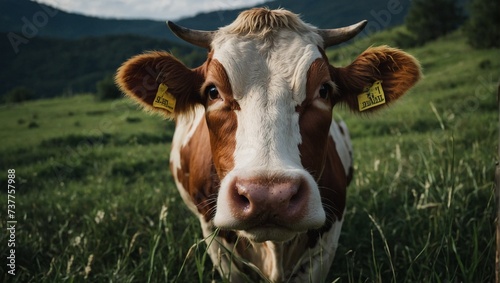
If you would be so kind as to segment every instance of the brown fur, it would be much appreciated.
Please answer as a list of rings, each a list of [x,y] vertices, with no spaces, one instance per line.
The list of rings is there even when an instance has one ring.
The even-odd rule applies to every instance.
[[[382,85],[386,99],[386,105],[396,100],[411,88],[421,77],[421,69],[417,60],[412,56],[398,49],[384,46],[369,48],[356,58],[355,61],[348,66],[343,68],[330,67],[330,71],[333,81],[338,85],[339,91],[339,95],[337,99],[347,104],[353,111],[358,112],[358,104],[357,95],[361,94],[364,88],[371,86],[376,80],[382,80]],[[366,111],[374,111],[380,109],[380,107],[375,107]]]
[[[331,111],[325,111],[321,109],[317,109],[311,104],[312,100],[320,86],[329,80],[329,66],[325,59],[321,58],[312,63],[307,74],[306,99],[299,109],[300,116],[299,121],[301,132],[302,142],[299,146],[302,164],[306,170],[308,170],[318,183],[323,206],[327,216],[327,220],[324,226],[318,230],[310,231],[307,235],[307,243],[306,247],[313,247],[322,233],[330,229],[332,223],[338,219],[342,219],[345,204],[346,190],[348,183],[347,177],[333,140],[329,135],[329,129],[332,122]]]
[[[220,178],[223,178],[234,166],[233,154],[236,144],[235,136],[237,125],[236,113],[230,109],[227,109],[207,112],[206,118],[207,116],[208,129],[210,138],[210,142],[213,152],[214,157],[213,160],[215,167]]]
[[[313,177],[317,180],[321,177],[326,159],[325,151],[329,133],[329,128],[332,121],[331,114],[331,104],[329,112],[323,109],[319,109],[313,105],[313,100],[319,87],[324,83],[329,80],[328,65],[323,59],[318,59],[311,64],[307,74],[306,93],[306,98],[300,107],[297,109],[300,115],[299,122],[299,126],[301,130],[302,142],[299,146],[299,150],[301,155],[303,167],[310,172]]]
[[[232,90],[228,75],[227,74],[225,69],[221,63],[216,59],[212,59],[207,65],[207,75],[205,83],[203,84],[202,91],[209,85],[215,85],[219,91],[220,94],[224,96],[225,99],[231,99],[233,98],[232,94]]]
[[[158,112],[170,118],[175,117],[174,113],[169,113],[163,109],[152,107],[160,83],[166,84],[170,93],[176,98],[176,105],[175,110],[176,114],[185,112],[189,112],[196,103],[202,103],[201,97],[199,91],[204,80],[205,64],[195,69],[190,69],[170,54],[166,52],[153,51],[136,56],[130,59],[121,66],[118,70],[115,79],[116,83],[125,94],[141,105],[147,110]]]
[[[177,177],[182,183],[184,188],[191,197],[199,212],[203,215],[207,222],[213,218],[215,199],[217,195],[219,184],[219,178],[217,177],[213,163],[212,151],[209,142],[209,136],[206,122],[203,119],[195,131],[191,140],[186,145],[181,148],[181,168],[176,168],[177,172]]]
[[[318,182],[318,186],[320,189],[323,205],[328,216],[326,221],[333,219],[333,215],[338,219],[342,219],[345,206],[346,195],[346,191],[348,184],[348,176],[346,176],[344,167],[337,152],[333,138],[329,137],[327,144],[327,152],[325,168],[324,172],[321,178]],[[326,223],[325,225],[327,226],[332,223]],[[328,228],[330,227],[324,227],[321,229]]]
[[[213,156],[213,160],[218,176],[222,179],[234,166],[233,153],[236,145],[235,136],[237,125],[236,115],[234,110],[239,109],[238,103],[234,100],[231,86],[225,69],[219,61],[213,59],[208,66],[207,76],[207,80],[204,87],[213,83],[217,88],[221,96],[223,107],[206,112],[206,121],[208,129]],[[215,102],[207,100],[207,106]]]

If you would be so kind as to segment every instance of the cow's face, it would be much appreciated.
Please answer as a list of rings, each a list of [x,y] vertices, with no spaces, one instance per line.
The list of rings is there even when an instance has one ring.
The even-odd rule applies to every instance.
[[[231,27],[220,30],[212,42],[213,54],[202,89],[206,97],[206,117],[211,139],[211,145],[217,172],[222,181],[217,201],[214,224],[225,229],[241,230],[243,235],[255,240],[286,240],[298,232],[322,226],[325,221],[325,215],[316,181],[320,176],[326,148],[333,104],[332,97],[336,87],[330,76],[328,66],[320,51],[321,39],[318,35],[309,31],[302,33],[286,29],[278,30],[266,35],[252,34],[242,37],[240,33],[232,32]],[[305,168],[304,161],[313,167]],[[314,138],[304,136],[314,134]],[[318,162],[308,162],[309,158]]]
[[[197,104],[204,104],[213,160],[220,182],[213,224],[221,228],[240,231],[241,235],[257,241],[273,240],[285,241],[304,231],[321,227],[325,222],[324,197],[329,194],[320,190],[335,190],[335,188],[319,188],[318,181],[322,176],[326,157],[333,106],[339,102],[345,102],[354,110],[358,108],[357,95],[376,80],[384,81],[387,103],[397,98],[419,79],[419,66],[412,57],[398,50],[385,47],[369,49],[347,68],[335,68],[329,65],[323,49],[329,44],[350,38],[362,29],[364,23],[332,33],[338,39],[332,39],[331,33],[319,30],[304,23],[294,14],[281,10],[254,9],[241,14],[233,24],[211,33],[199,33],[170,25],[179,36],[193,43],[210,49],[207,61],[197,69],[189,70],[167,53],[151,53],[132,58],[119,71],[116,79],[124,91],[151,110],[159,82],[167,85],[171,94],[178,100],[174,112],[167,115],[181,115]],[[345,176],[347,168],[335,168]],[[339,180],[337,185],[345,187],[347,182]]]

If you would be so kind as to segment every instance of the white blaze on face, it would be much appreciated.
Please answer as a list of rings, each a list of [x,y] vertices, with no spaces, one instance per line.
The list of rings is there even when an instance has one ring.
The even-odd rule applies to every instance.
[[[245,178],[268,177],[273,175],[304,178],[311,189],[309,199],[308,210],[304,216],[303,223],[297,223],[297,228],[312,222],[324,222],[325,215],[322,207],[318,188],[312,176],[303,169],[298,146],[302,140],[299,125],[299,115],[296,111],[296,106],[300,105],[306,97],[307,72],[313,62],[322,56],[318,49],[319,40],[314,32],[303,36],[288,30],[282,30],[274,35],[272,41],[221,33],[212,43],[214,52],[213,57],[223,65],[229,78],[234,98],[241,108],[236,113],[237,118],[236,143],[234,158],[234,168],[222,180],[218,198],[216,215],[214,221],[217,226],[233,227],[237,220],[233,217],[227,204],[228,192],[231,182],[235,178]]]

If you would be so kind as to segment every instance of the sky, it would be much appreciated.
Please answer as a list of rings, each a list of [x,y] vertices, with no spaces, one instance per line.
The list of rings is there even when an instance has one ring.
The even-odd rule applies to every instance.
[[[146,19],[163,20],[170,19],[175,20],[186,17],[193,16],[201,12],[205,12],[253,6],[253,5],[266,2],[265,0],[36,0],[36,2],[43,3],[67,12],[107,18],[132,19]]]

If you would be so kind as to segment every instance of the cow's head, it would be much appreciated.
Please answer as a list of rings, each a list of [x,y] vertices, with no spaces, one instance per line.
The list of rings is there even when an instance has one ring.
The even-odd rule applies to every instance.
[[[324,52],[326,47],[346,41],[361,31],[366,22],[339,29],[321,30],[302,22],[298,16],[285,10],[252,9],[244,12],[230,25],[213,32],[191,30],[169,23],[170,28],[182,39],[209,50],[207,60],[199,68],[189,69],[170,54],[163,52],[151,52],[131,58],[118,71],[117,82],[125,93],[139,102],[147,109],[164,113],[168,117],[187,115],[197,105],[204,105],[214,163],[220,182],[214,224],[223,229],[239,230],[241,235],[257,241],[271,240],[284,241],[301,232],[321,227],[325,222],[325,209],[322,204],[322,193],[317,183],[323,174],[334,105],[343,103],[358,112],[358,95],[376,81],[381,81],[387,105],[401,96],[420,78],[419,63],[411,56],[399,50],[385,46],[367,49],[347,67],[337,68],[329,64]],[[175,111],[153,106],[160,83],[168,88],[167,92],[176,100]],[[345,168],[335,168],[344,174]]]

